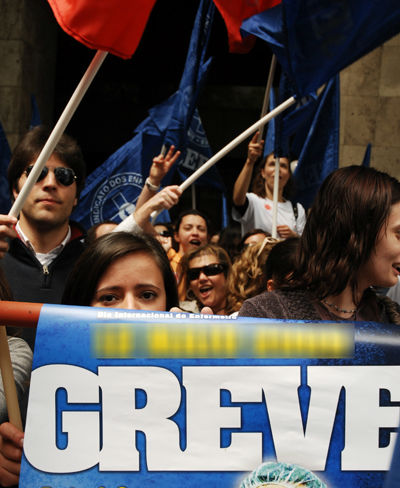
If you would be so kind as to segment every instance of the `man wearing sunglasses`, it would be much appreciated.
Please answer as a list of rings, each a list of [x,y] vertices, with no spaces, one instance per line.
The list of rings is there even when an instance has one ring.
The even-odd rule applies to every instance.
[[[3,240],[0,252],[4,256],[0,263],[13,292],[14,300],[44,303],[60,303],[66,278],[83,249],[83,231],[77,224],[70,222],[70,216],[78,200],[79,194],[83,187],[85,175],[85,165],[80,148],[72,138],[64,134],[57,145],[25,202],[17,221],[11,217],[1,216],[0,223],[16,223],[15,228],[0,226],[0,238],[13,237],[9,242],[9,248],[7,253],[7,245]],[[11,194],[16,198],[27,178],[49,135],[48,131],[42,127],[36,127],[25,135],[15,149],[8,170],[8,177]],[[35,333],[34,329],[24,328],[23,336],[33,349]]]

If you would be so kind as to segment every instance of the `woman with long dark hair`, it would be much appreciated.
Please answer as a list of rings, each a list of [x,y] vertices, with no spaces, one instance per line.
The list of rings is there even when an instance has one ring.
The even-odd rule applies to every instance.
[[[329,175],[322,185],[316,197],[300,240],[297,264],[285,288],[253,297],[244,303],[238,315],[290,319],[329,320],[358,320],[388,323],[400,323],[400,306],[386,297],[378,296],[371,287],[390,287],[396,283],[400,274],[400,182],[386,173],[362,166],[350,166],[339,169]]]
[[[62,300],[63,304],[76,305],[125,308],[164,311],[178,305],[178,301],[175,277],[171,269],[166,255],[161,245],[155,238],[144,234],[140,235],[123,232],[114,232],[98,238],[86,249],[77,262],[68,278]]]

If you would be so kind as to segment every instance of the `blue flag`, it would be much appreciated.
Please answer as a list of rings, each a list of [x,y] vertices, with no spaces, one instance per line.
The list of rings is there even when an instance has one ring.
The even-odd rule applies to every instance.
[[[32,93],[31,98],[31,120],[29,129],[31,129],[37,126],[41,125],[41,119],[39,110],[37,102],[35,97]]]
[[[339,74],[328,83],[320,97],[317,109],[299,158],[297,167],[294,174],[297,192],[296,199],[306,208],[310,207],[319,188],[323,180],[333,171],[338,168],[339,138],[340,110]]]
[[[313,93],[308,96],[301,98],[284,112],[273,119],[268,123],[266,139],[264,149],[264,157],[273,152],[278,156],[299,155],[313,118],[318,106],[318,99],[317,94]],[[293,85],[284,72],[282,72],[277,95],[276,96],[274,88],[271,88],[270,97],[270,111],[293,95]]]
[[[150,109],[148,117],[136,128],[134,137],[114,153],[88,177],[78,205],[72,217],[87,228],[105,220],[121,221],[134,211],[136,201],[141,191],[154,157],[159,154],[163,144],[168,148],[173,143],[182,153],[180,159],[174,166],[183,180],[212,155],[196,106],[199,94],[204,84],[206,75],[211,59],[206,59],[206,53],[214,10],[214,4],[208,0],[202,0],[197,13],[182,78],[178,90],[164,102]],[[195,183],[211,186],[224,193],[225,188],[216,169],[212,169]],[[170,170],[163,182],[164,186],[170,184],[174,172]],[[162,213],[157,220],[162,222]]]
[[[362,163],[363,166],[369,167],[370,163],[371,151],[371,143],[369,143],[366,148],[364,156]]]
[[[282,3],[244,21],[242,25],[242,33],[253,34],[268,42],[284,70],[296,86],[296,94],[305,95],[319,88],[341,70],[398,33],[400,29],[400,9],[397,2],[390,0],[370,1],[360,0],[282,0]]]
[[[338,166],[339,132],[339,81],[335,78],[330,81],[325,89],[319,96],[315,93],[301,99],[282,114],[281,119],[269,121],[264,150],[264,157],[273,152],[278,156],[290,156],[299,161],[294,177],[296,182],[297,194],[295,200],[300,201],[305,208],[310,206],[319,187],[325,177]],[[271,110],[284,100],[290,97],[291,84],[286,75],[282,72],[278,95],[277,97],[272,88],[270,96],[270,106]]]
[[[7,214],[11,207],[11,202],[8,182],[7,175],[7,170],[11,157],[11,151],[5,134],[2,126],[0,122],[0,214]]]

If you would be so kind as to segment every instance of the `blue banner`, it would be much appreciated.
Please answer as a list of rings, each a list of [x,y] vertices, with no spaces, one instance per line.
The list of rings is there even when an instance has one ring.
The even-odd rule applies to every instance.
[[[212,156],[212,154],[196,107],[198,96],[202,89],[211,60],[206,58],[206,51],[210,34],[214,10],[214,4],[208,0],[202,0],[196,17],[183,74],[178,90],[168,99],[150,110],[149,115],[135,130],[135,136],[112,155],[88,177],[78,205],[72,217],[87,228],[104,220],[112,220],[119,222],[132,212],[152,163],[152,159],[159,154],[164,144],[168,148],[172,143],[183,153],[174,168],[179,171],[180,179],[184,179]],[[215,167],[200,178],[195,184],[210,186],[222,192],[226,190]],[[174,170],[165,176],[164,185],[170,184]]]
[[[132,487],[136,486],[235,487],[263,462],[272,462],[275,472],[294,464],[301,468],[297,472],[312,473],[321,481],[320,488],[381,488],[390,465],[399,420],[400,366],[398,326],[369,323],[318,323],[254,319],[202,315],[45,305],[42,309],[37,331],[20,481],[20,488]]]
[[[7,170],[11,157],[11,150],[2,126],[0,122],[0,214],[8,214],[11,207],[11,202],[8,182],[7,175]]]
[[[253,34],[268,42],[283,68],[295,85],[297,95],[305,95],[319,88],[341,70],[398,33],[400,29],[400,10],[397,4],[391,0],[372,1],[358,0],[282,0],[282,3],[244,21],[241,28],[244,33]]]

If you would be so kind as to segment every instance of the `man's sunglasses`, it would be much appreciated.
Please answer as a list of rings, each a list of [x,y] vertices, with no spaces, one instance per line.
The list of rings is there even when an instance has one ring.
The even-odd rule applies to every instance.
[[[57,167],[52,170],[58,183],[64,186],[70,186],[77,178],[73,169],[64,167]],[[47,175],[49,171],[49,168],[45,166],[42,170],[37,181],[43,180]],[[31,172],[33,168],[32,164],[25,169],[24,173],[28,176]]]
[[[206,266],[194,268],[189,268],[187,272],[188,280],[191,281],[197,280],[199,277],[201,272],[202,272],[207,276],[212,276],[217,275],[224,272],[227,268],[225,264],[217,263],[213,264],[211,264]]]

